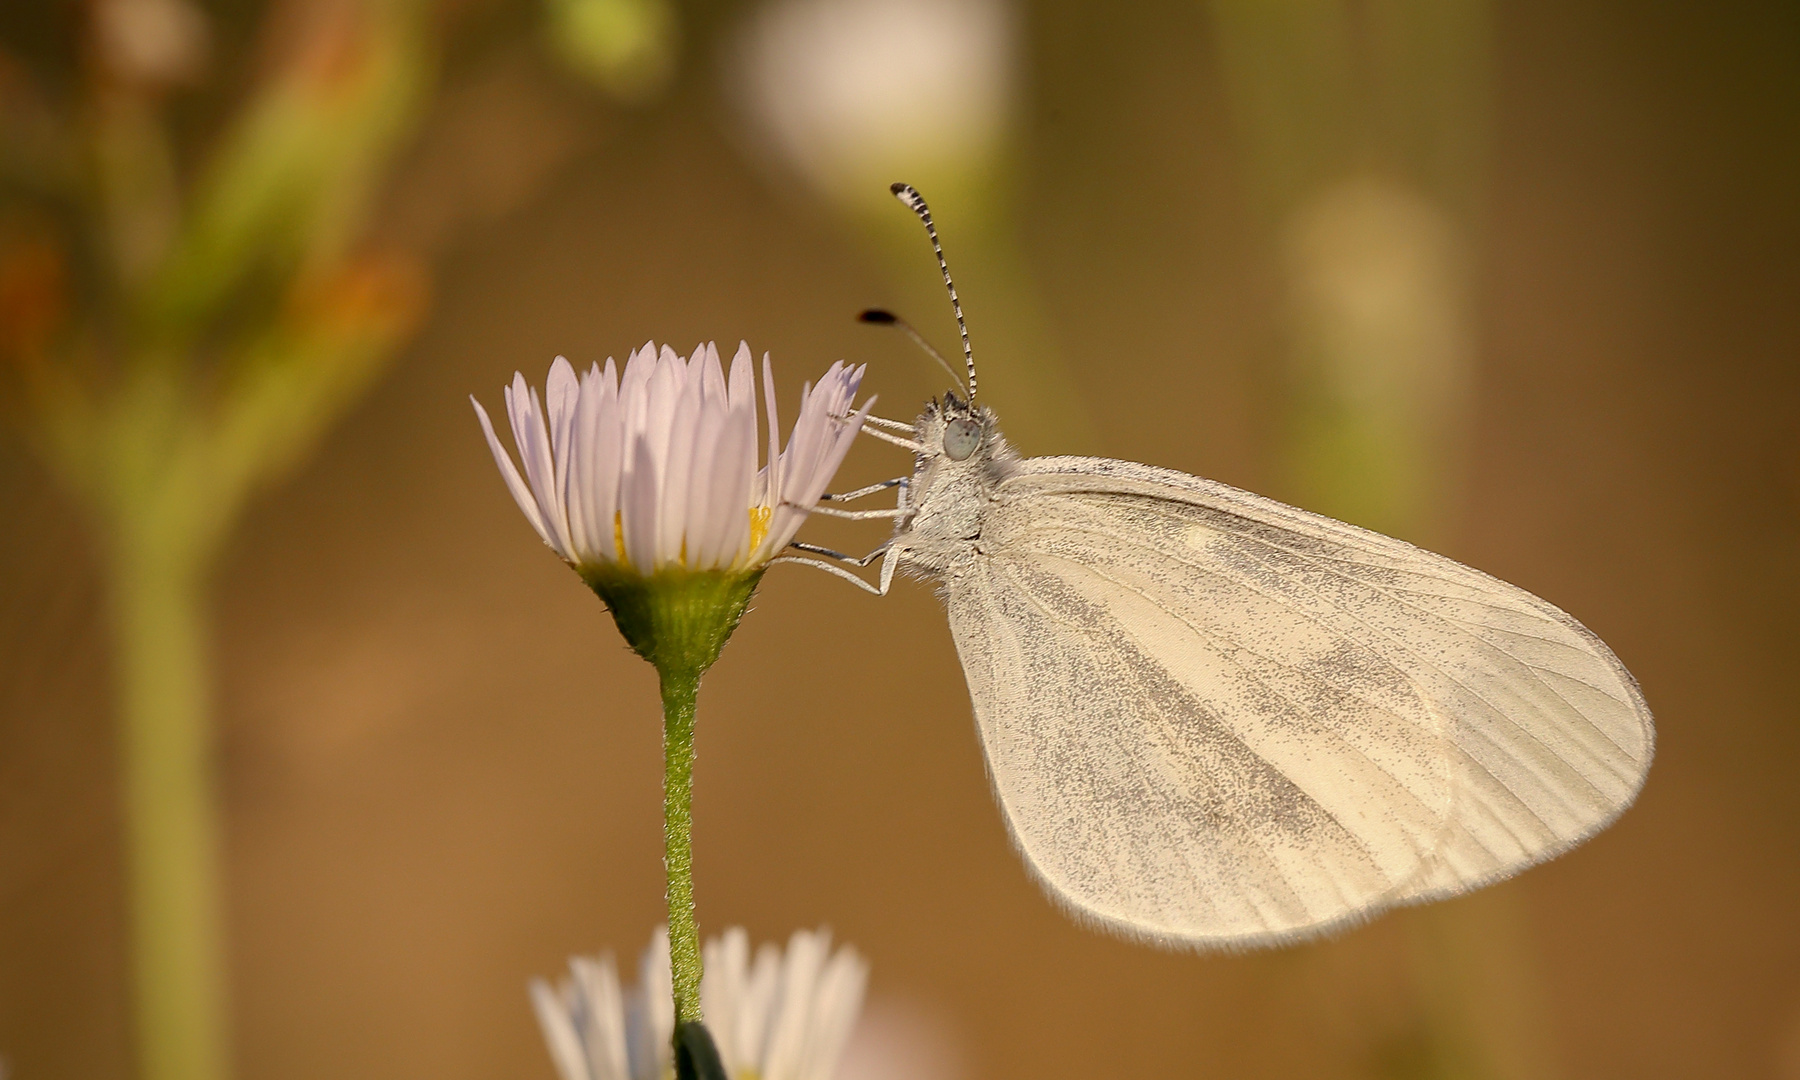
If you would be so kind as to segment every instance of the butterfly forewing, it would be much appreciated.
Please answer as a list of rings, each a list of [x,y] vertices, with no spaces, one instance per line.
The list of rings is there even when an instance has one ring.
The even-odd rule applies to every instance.
[[[1091,917],[1130,933],[1200,944],[1249,945],[1328,927],[1389,905],[1457,892],[1550,857],[1600,828],[1633,798],[1650,760],[1650,719],[1633,681],[1603,644],[1562,612],[1520,589],[1408,545],[1205,480],[1147,466],[1093,459],[1033,459],[1001,486],[985,512],[977,558],[947,582],[949,614],[997,790],[1017,843],[1054,895]]]

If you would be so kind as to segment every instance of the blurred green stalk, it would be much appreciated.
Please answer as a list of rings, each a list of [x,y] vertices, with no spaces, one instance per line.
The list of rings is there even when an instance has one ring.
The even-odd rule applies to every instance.
[[[1477,246],[1489,124],[1489,14],[1487,0],[1210,0],[1224,75],[1242,145],[1247,182],[1279,253],[1289,305],[1284,377],[1290,406],[1285,450],[1286,496],[1303,506],[1421,543],[1441,542],[1463,457],[1473,342],[1469,309],[1472,253]],[[1378,1055],[1377,1075],[1438,1080],[1542,1080],[1556,1073],[1544,1050],[1532,947],[1515,894],[1501,889],[1399,916],[1409,937],[1412,1024]]]
[[[267,17],[283,31],[270,60],[184,183],[162,108],[169,87],[107,52],[105,35],[96,34],[86,104],[25,133],[1,130],[0,283],[24,299],[0,296],[11,325],[0,325],[0,371],[14,382],[22,425],[52,469],[89,512],[108,592],[115,661],[134,1018],[141,1080],[224,1080],[231,1072],[221,816],[215,773],[209,572],[248,499],[303,461],[328,427],[376,377],[423,311],[423,275],[414,256],[368,246],[368,218],[392,156],[413,128],[432,69],[422,0],[275,1]]]
[[[1488,140],[1489,48],[1487,0],[1210,0],[1226,85],[1240,138],[1248,189],[1279,253],[1287,292],[1289,341],[1284,374],[1291,404],[1285,467],[1295,498],[1318,511],[1418,541],[1439,533],[1460,460],[1458,437],[1467,408],[1469,254],[1474,245]]]
[[[205,609],[204,561],[180,542],[181,528],[147,508],[138,516],[119,519],[109,562],[118,681],[134,1001],[145,1080],[213,1080],[229,1075],[224,926],[221,898],[221,832],[212,756],[210,622]]]

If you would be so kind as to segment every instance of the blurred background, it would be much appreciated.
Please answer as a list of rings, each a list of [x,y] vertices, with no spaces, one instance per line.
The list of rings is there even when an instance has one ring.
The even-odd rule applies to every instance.
[[[901,338],[853,322],[863,306],[895,307],[947,348],[955,339],[927,244],[885,184],[909,179],[933,201],[982,367],[982,394],[1026,453],[1097,452],[1196,472],[1420,541],[1551,599],[1605,638],[1640,680],[1658,721],[1658,756],[1638,805],[1592,843],[1496,888],[1278,953],[1165,955],[1072,925],[1041,896],[1007,846],[939,602],[914,582],[879,600],[800,567],[776,567],[701,695],[695,838],[702,932],[742,923],[761,941],[826,924],[872,962],[869,1008],[839,1080],[1132,1076],[1385,1078],[1800,1077],[1800,714],[1792,688],[1800,609],[1800,13],[1789,3],[1683,5],[1399,0],[757,0],[61,0],[0,10],[0,1057],[14,1078],[552,1077],[523,989],[576,952],[638,953],[661,916],[660,734],[653,676],[511,505],[469,411],[520,368],[535,383],[558,352],[583,365],[652,339],[771,351],[785,405],[835,358],[867,363],[884,415],[906,417],[945,380]],[[843,488],[904,472],[900,453],[869,441],[839,475]],[[806,538],[864,549],[882,529],[829,522]]]

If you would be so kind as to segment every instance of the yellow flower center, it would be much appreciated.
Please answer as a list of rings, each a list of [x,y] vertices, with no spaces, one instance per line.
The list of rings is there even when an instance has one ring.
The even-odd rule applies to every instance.
[[[749,508],[750,530],[749,547],[751,551],[756,550],[767,535],[772,514],[772,507],[766,507],[758,506]]]
[[[768,534],[772,513],[772,507],[755,506],[748,509],[750,529],[749,550],[754,552]],[[633,569],[627,556],[623,533],[622,512],[615,512],[614,527],[615,549],[617,553],[617,566],[629,571]],[[679,557],[681,565],[686,568],[687,548],[684,536]]]

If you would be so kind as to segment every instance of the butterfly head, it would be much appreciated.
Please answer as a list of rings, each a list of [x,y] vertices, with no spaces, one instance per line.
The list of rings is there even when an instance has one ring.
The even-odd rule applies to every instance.
[[[950,462],[979,464],[995,456],[1003,444],[995,427],[995,418],[991,411],[962,398],[950,390],[941,400],[934,399],[928,403],[917,421],[916,438],[923,448],[922,456],[933,459],[944,459]]]

